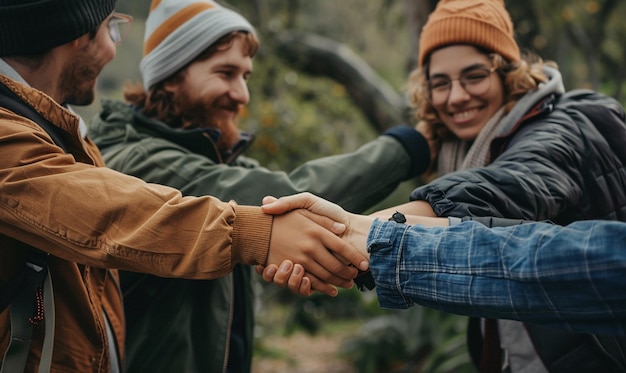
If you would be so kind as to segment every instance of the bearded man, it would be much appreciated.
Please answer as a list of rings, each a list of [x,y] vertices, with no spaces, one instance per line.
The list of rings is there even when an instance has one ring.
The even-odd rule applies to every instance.
[[[140,63],[143,85],[125,86],[125,102],[104,100],[102,112],[96,115],[90,126],[90,135],[102,151],[107,166],[145,180],[178,188],[183,194],[196,196],[209,195],[243,204],[259,205],[265,195],[281,196],[308,191],[339,204],[349,211],[362,212],[384,199],[402,182],[421,174],[429,164],[429,149],[425,140],[414,128],[406,126],[395,127],[351,154],[332,156],[307,162],[291,172],[273,172],[241,153],[249,146],[253,136],[240,131],[237,126],[237,114],[250,100],[247,83],[253,69],[253,59],[260,46],[254,28],[244,17],[209,0],[154,0],[146,23],[144,56]],[[127,329],[126,370],[131,371],[246,372],[250,371],[252,354],[253,300],[250,267],[238,265],[233,273],[218,279],[207,281],[167,279],[123,271],[121,283],[124,294]]]

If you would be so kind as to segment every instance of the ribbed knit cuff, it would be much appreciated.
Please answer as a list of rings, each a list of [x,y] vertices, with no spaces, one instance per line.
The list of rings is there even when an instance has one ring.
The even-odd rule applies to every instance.
[[[238,205],[234,206],[235,218],[233,225],[232,244],[232,259],[234,264],[238,263],[250,265],[262,264],[266,263],[270,242],[273,219],[273,215],[268,215],[263,213],[260,207]]]
[[[391,128],[383,133],[383,135],[391,136],[400,142],[411,159],[411,168],[414,172],[413,176],[418,176],[425,172],[428,168],[430,163],[430,151],[428,143],[425,137],[419,132],[412,127],[406,125],[402,125]]]

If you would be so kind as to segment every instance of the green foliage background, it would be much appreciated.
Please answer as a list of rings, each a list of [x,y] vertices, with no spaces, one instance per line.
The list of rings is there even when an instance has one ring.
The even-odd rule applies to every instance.
[[[250,80],[251,103],[242,120],[242,128],[256,133],[257,139],[249,154],[271,169],[290,170],[308,159],[355,150],[360,145],[377,136],[378,132],[346,95],[345,87],[327,78],[306,76],[275,54],[273,36],[286,29],[305,30],[346,44],[400,93],[410,68],[409,61],[417,45],[410,44],[406,14],[407,2],[428,0],[232,0],[222,3],[240,12],[255,25],[261,40],[261,49],[255,61],[254,72]],[[346,342],[344,353],[359,371],[451,372],[472,371],[464,344],[464,319],[417,307],[405,312],[391,312],[379,309],[372,293],[362,295],[354,290],[342,291],[338,299],[323,297],[299,299],[286,295],[275,297],[276,290],[259,285],[261,297],[257,335],[261,338],[277,326],[263,324],[263,314],[278,304],[287,305],[292,313],[283,326],[286,333],[300,327],[312,333],[318,332],[320,323],[335,319],[362,320],[363,324],[354,329],[354,338]],[[626,25],[623,21],[626,11],[626,4],[617,0],[594,1],[584,0],[506,0],[515,24],[517,37],[521,46],[559,64],[568,89],[584,87],[596,89],[621,99],[626,70],[622,66],[626,56]],[[118,9],[135,17],[130,37],[118,50],[118,56],[102,73],[98,88],[99,96],[120,98],[123,82],[140,80],[138,66],[142,53],[143,26],[150,0],[119,0]],[[407,183],[374,210],[407,201],[408,193],[421,181],[415,180]],[[98,102],[78,110],[87,120],[99,110]]]
[[[399,92],[403,91],[410,67],[410,55],[417,45],[411,45],[407,27],[406,4],[410,1],[428,1],[424,0],[313,0],[231,0],[221,2],[246,16],[257,28],[262,45],[255,62],[255,70],[250,81],[251,103],[241,123],[242,128],[256,133],[257,139],[249,154],[271,169],[290,170],[309,159],[355,150],[358,146],[378,135],[378,131],[351,102],[344,87],[327,78],[308,76],[291,67],[289,62],[279,58],[274,50],[273,35],[287,29],[304,30],[343,43],[356,53]],[[623,19],[626,14],[626,4],[618,1],[556,0],[512,1],[506,1],[516,27],[516,35],[522,48],[559,63],[567,88],[584,87],[598,89],[619,99],[626,71],[622,66],[626,52],[622,40],[626,39],[626,28]],[[99,93],[103,96],[121,98],[121,85],[128,80],[140,81],[138,64],[142,54],[143,25],[150,0],[119,0],[117,9],[135,16],[130,36],[118,50],[118,57],[104,70],[100,80]],[[420,180],[407,183],[376,209],[406,201],[408,193]],[[87,118],[96,113],[99,108],[98,103],[78,110]],[[611,13],[606,17],[604,9],[611,6]],[[579,35],[574,42],[571,35]]]

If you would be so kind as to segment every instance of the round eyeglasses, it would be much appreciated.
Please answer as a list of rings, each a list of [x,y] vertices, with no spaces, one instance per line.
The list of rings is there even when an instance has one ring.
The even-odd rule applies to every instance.
[[[132,16],[122,13],[114,12],[108,24],[109,35],[110,35],[112,41],[117,45],[121,44],[125,39],[128,34],[132,20]]]
[[[454,80],[458,80],[462,88],[469,94],[475,96],[481,95],[488,91],[490,84],[490,75],[498,69],[495,67],[490,68],[482,67],[476,67],[462,72],[458,78],[454,79],[444,75],[438,75],[428,79],[428,86],[430,94],[430,100],[433,105],[440,105],[445,103],[449,98],[452,86]]]

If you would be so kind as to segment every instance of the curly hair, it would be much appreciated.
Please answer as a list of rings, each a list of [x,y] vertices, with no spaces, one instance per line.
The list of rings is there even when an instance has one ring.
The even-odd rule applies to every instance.
[[[546,81],[547,77],[543,71],[543,66],[557,67],[556,63],[549,61],[544,61],[538,56],[528,53],[524,54],[518,62],[509,62],[499,54],[476,48],[488,56],[497,73],[504,80],[504,99],[505,113],[509,112],[526,93],[536,88],[542,82]],[[448,139],[454,136],[444,125],[430,101],[430,95],[428,83],[428,74],[429,62],[427,61],[422,68],[416,68],[410,73],[406,90],[410,104],[416,119],[421,124],[428,128],[436,144],[440,145],[441,141]]]
[[[179,128],[183,126],[183,116],[174,103],[173,95],[164,89],[165,83],[180,82],[184,80],[184,71],[190,64],[199,61],[204,61],[208,59],[218,52],[227,50],[231,48],[236,38],[240,37],[243,38],[246,48],[246,54],[252,58],[257,54],[260,45],[259,41],[253,33],[242,31],[236,31],[225,35],[219,39],[200,54],[192,61],[167,78],[157,83],[146,92],[141,83],[126,83],[124,87],[124,97],[126,101],[136,106],[141,107],[144,115],[161,121],[175,128]]]

